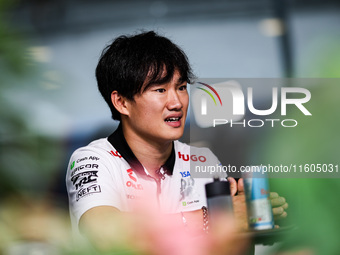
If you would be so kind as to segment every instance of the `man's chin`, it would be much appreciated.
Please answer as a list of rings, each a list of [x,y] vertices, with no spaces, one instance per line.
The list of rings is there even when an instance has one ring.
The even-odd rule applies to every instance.
[[[162,127],[162,132],[164,136],[163,135],[164,139],[166,136],[166,140],[172,141],[180,139],[183,136],[184,132],[184,125],[182,125],[179,127],[171,127],[167,125]]]
[[[183,130],[178,130],[177,132],[173,132],[169,134],[171,138],[171,140],[174,140],[172,141],[180,139],[183,135]]]

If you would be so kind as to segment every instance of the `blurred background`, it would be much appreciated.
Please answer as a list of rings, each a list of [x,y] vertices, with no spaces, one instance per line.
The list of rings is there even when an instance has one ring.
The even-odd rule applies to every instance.
[[[0,254],[53,254],[72,253],[69,244],[68,203],[64,180],[69,157],[75,149],[98,137],[105,137],[113,131],[117,124],[110,119],[109,109],[97,90],[94,72],[102,48],[120,34],[132,34],[142,30],[154,30],[172,40],[186,52],[197,77],[210,78],[281,78],[285,77],[306,78],[340,78],[340,1],[334,0],[234,0],[186,0],[182,1],[120,0],[0,0],[0,195]],[[246,161],[244,147],[247,137],[244,130],[230,137],[230,149],[225,153],[239,162]],[[326,138],[337,142],[338,137],[331,136]],[[189,141],[187,132],[183,141]],[[249,154],[257,150],[253,147]],[[282,141],[288,140],[282,135]]]

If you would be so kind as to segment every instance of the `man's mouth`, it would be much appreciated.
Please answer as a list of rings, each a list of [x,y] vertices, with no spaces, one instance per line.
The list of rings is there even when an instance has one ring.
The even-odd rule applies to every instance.
[[[178,117],[171,117],[164,120],[167,122],[176,122],[180,120],[182,118]]]

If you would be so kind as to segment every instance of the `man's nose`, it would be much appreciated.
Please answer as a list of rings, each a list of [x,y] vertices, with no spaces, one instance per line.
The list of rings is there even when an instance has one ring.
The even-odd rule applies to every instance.
[[[182,109],[183,105],[180,97],[176,91],[169,91],[168,97],[168,101],[167,106],[170,110],[178,110]]]

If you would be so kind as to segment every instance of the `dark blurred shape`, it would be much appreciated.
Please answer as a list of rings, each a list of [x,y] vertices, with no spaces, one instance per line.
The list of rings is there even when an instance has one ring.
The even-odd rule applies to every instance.
[[[63,0],[29,0],[28,5],[30,15],[30,19],[34,27],[39,31],[43,31],[49,29],[49,27],[54,26],[57,24],[62,26],[65,19],[67,5],[67,1]]]
[[[23,57],[23,52],[24,52],[21,35],[13,26],[11,26],[8,20],[8,10],[14,2],[7,0],[0,0],[0,55],[0,64],[1,74],[0,79],[1,85],[0,83],[1,88],[6,85],[5,81],[6,81],[7,74],[11,75],[22,74],[25,70],[25,61]]]
[[[290,1],[284,0],[272,0],[274,17],[278,18],[281,24],[282,28],[282,34],[278,36],[279,49],[283,73],[283,77],[292,77],[294,74],[293,57],[291,37],[291,28],[289,15]]]
[[[146,22],[160,22],[164,21],[181,22],[194,19],[201,20],[213,19],[246,18],[253,16],[273,15],[273,11],[281,17],[285,18],[285,10],[289,5],[296,10],[309,10],[327,6],[339,8],[340,2],[336,0],[314,0],[310,1],[302,0],[287,1],[281,0],[259,0],[255,1],[249,0],[230,1],[218,0],[205,1],[201,0],[174,1],[168,0],[159,1],[147,0],[118,0],[114,1],[104,0],[93,1],[87,0],[75,0],[71,1],[61,0],[21,0],[11,12],[13,22],[28,31],[36,31],[43,34],[50,35],[58,33],[90,31],[94,29],[109,27],[120,27],[127,24],[137,24],[141,21]]]

